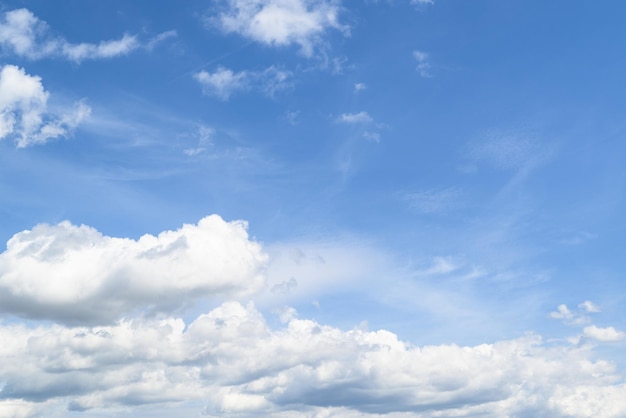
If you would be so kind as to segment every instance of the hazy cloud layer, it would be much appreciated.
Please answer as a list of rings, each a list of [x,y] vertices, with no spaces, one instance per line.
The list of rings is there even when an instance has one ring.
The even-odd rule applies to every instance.
[[[90,108],[82,102],[75,103],[73,109],[62,114],[55,115],[48,111],[48,103],[49,94],[43,87],[40,77],[27,74],[23,69],[13,65],[7,65],[0,68],[0,140],[6,138],[13,138],[19,148],[44,143],[51,139],[69,136],[82,120],[90,114]]]
[[[263,285],[262,270],[267,260],[259,245],[249,240],[244,222],[226,222],[214,214],[203,219],[196,225],[186,225],[175,231],[164,231],[157,236],[145,235],[137,240],[109,237],[88,226],[77,226],[65,221],[57,225],[39,225],[32,229],[15,234],[7,243],[7,250],[0,254],[0,309],[5,313],[24,317],[74,323],[109,323],[138,309],[159,312],[180,308],[198,298],[214,295],[252,293]]]

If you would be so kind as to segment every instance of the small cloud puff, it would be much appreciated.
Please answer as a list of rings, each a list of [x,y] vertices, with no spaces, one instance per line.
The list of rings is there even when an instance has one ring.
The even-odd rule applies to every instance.
[[[274,46],[284,46],[295,44],[300,46],[302,55],[311,56],[316,46],[320,44],[322,35],[329,29],[336,29],[346,32],[347,27],[339,23],[338,17],[341,10],[339,2],[332,0],[226,0],[227,8],[215,18],[211,19],[226,33],[236,33],[257,42]]]
[[[587,301],[579,304],[580,312],[573,312],[564,304],[559,305],[556,311],[550,313],[550,318],[562,320],[565,324],[572,325],[580,325],[591,322],[589,316],[585,315],[587,313],[597,312],[600,310],[588,310],[591,308],[598,309],[591,302]]]
[[[356,113],[345,113],[340,115],[337,119],[338,122],[352,124],[368,124],[373,122],[373,118],[365,111],[363,111]]]
[[[359,82],[354,84],[354,91],[357,93],[366,89],[367,89],[367,85],[364,83]]]
[[[626,337],[626,333],[617,330],[613,327],[609,327],[603,328],[592,325],[584,328],[583,330],[584,336],[603,342],[613,342],[622,340]]]
[[[279,92],[288,89],[291,85],[292,73],[274,66],[271,66],[262,71],[244,71],[236,72],[224,67],[219,67],[213,72],[209,72],[204,70],[199,72],[194,75],[194,79],[201,84],[204,94],[216,97],[224,101],[229,100],[232,95],[238,92],[254,89],[259,91],[270,97],[274,96]]]

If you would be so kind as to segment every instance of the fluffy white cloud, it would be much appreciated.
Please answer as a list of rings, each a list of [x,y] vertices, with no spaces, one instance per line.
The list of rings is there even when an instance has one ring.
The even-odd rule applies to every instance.
[[[258,290],[264,283],[262,272],[267,258],[257,243],[249,240],[244,222],[226,222],[214,214],[203,219],[196,225],[186,225],[175,231],[164,231],[157,236],[145,235],[137,240],[104,236],[93,228],[63,222],[57,225],[41,225],[14,235],[7,243],[7,250],[0,254],[0,311],[28,318],[45,319],[70,323],[102,323],[116,321],[120,316],[139,310],[158,312],[179,308],[199,298],[219,294],[246,294]]]
[[[226,101],[234,94],[238,92],[252,89],[257,90],[271,97],[280,91],[287,89],[291,86],[290,80],[292,75],[289,71],[282,70],[275,66],[271,66],[262,71],[247,71],[235,72],[221,66],[211,73],[204,70],[195,74],[194,78],[201,84],[203,91],[206,95],[214,96],[222,100]]]
[[[573,312],[564,304],[558,305],[557,311],[549,313],[551,318],[558,319],[569,325],[582,325],[590,322],[591,318],[586,314],[591,313],[596,313],[600,311],[596,305],[589,301],[586,301],[578,305],[579,309],[579,312]]]
[[[54,138],[67,137],[90,113],[90,108],[82,102],[75,103],[73,110],[61,115],[51,115],[47,107],[49,93],[44,90],[40,77],[28,75],[23,69],[12,65],[6,65],[0,69],[0,140],[6,138],[15,138],[18,147],[24,147],[35,144],[40,144]]]
[[[220,66],[215,72],[210,73],[204,70],[194,75],[194,78],[202,85],[204,94],[215,96],[223,100],[228,100],[233,93],[247,88],[249,76],[245,71],[236,73],[229,69]]]
[[[341,10],[339,1],[333,0],[227,0],[227,8],[217,16],[216,20],[219,26],[227,33],[237,33],[252,40],[269,45],[280,46],[295,44],[299,45],[303,54],[310,57],[314,50],[315,45],[319,43],[323,34],[329,29],[347,30],[347,28],[339,23],[338,16]]]
[[[39,59],[52,56],[60,56],[76,62],[92,59],[104,59],[122,55],[126,55],[143,46],[135,35],[124,34],[120,39],[103,41],[97,44],[87,43],[72,43],[61,37],[53,34],[46,23],[37,18],[32,12],[26,9],[17,9],[5,13],[0,23],[0,45],[4,50],[29,59]],[[168,31],[154,37],[144,46],[149,50],[162,41],[176,35],[176,31]]]
[[[614,367],[605,361],[591,359],[595,356],[589,349],[543,343],[540,337],[530,335],[517,339],[473,346],[442,345],[417,347],[403,342],[389,331],[342,330],[305,319],[296,319],[293,310],[284,318],[288,323],[278,329],[270,329],[261,313],[251,304],[228,302],[186,324],[177,318],[123,320],[109,326],[84,327],[1,325],[0,330],[0,380],[4,385],[0,393],[0,411],[9,411],[7,416],[33,416],[27,409],[42,402],[62,404],[73,410],[130,408],[142,405],[187,402],[211,416],[340,416],[375,416],[388,413],[392,416],[421,417],[522,416],[620,417],[626,415],[626,386],[620,383]]]
[[[623,340],[626,336],[626,333],[615,329],[614,327],[605,327],[607,328],[598,327],[594,325],[591,325],[584,328],[583,332],[585,336],[602,342],[610,342]]]
[[[590,301],[584,301],[578,305],[579,308],[585,312],[590,313],[596,313],[600,312],[600,308],[592,302]]]

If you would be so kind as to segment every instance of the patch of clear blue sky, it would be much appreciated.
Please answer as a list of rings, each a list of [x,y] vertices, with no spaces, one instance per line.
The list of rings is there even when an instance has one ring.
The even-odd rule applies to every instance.
[[[547,312],[562,302],[573,306],[589,298],[602,306],[608,319],[623,317],[625,256],[624,225],[626,174],[624,135],[624,81],[626,62],[623,2],[524,1],[439,1],[416,9],[406,1],[346,2],[340,20],[350,26],[350,36],[331,30],[323,36],[324,47],[311,58],[303,57],[295,46],[272,48],[203,25],[215,2],[83,1],[56,2],[4,1],[3,11],[25,6],[70,42],[97,42],[130,33],[145,41],[159,33],[175,29],[178,35],[149,50],[138,50],[124,57],[75,63],[56,58],[33,61],[3,54],[0,63],[23,66],[29,74],[40,75],[54,102],[85,98],[94,115],[70,140],[18,150],[8,141],[0,142],[0,236],[5,242],[12,234],[42,222],[70,221],[90,225],[109,235],[135,237],[192,222],[209,213],[249,221],[251,233],[266,244],[284,241],[314,241],[348,236],[369,240],[393,259],[408,278],[422,280],[415,270],[428,268],[434,257],[452,257],[464,272],[479,268],[485,274],[462,284],[454,273],[438,279],[442,290],[462,289],[466,311],[481,312],[467,321],[486,321],[484,313],[502,312],[505,319],[484,337],[542,328]],[[318,313],[327,322],[349,326],[362,320],[407,333],[432,332],[435,340],[454,340],[431,331],[452,317],[421,314],[396,294],[380,299],[358,288],[351,299],[343,293],[324,295],[326,310]],[[293,74],[292,87],[269,98],[253,90],[234,94],[227,102],[204,95],[192,75],[200,69],[212,71],[221,66],[237,71],[262,71],[273,64]],[[200,125],[215,129],[208,152],[190,158],[183,151],[197,146]],[[374,121],[367,126],[338,123],[341,114],[367,112]],[[427,77],[420,75],[414,50],[427,54]],[[378,142],[364,138],[365,132],[381,136]],[[378,277],[393,288],[395,277]],[[316,314],[308,301],[298,308]],[[340,71],[332,71],[332,60],[342,63]],[[363,83],[368,87],[355,93],[355,83]]]

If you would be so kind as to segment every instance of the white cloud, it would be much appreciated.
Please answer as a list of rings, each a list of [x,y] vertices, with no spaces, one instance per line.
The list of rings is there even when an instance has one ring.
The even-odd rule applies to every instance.
[[[416,5],[434,4],[434,1],[432,0],[411,0],[411,4]]]
[[[253,89],[260,91],[268,96],[272,97],[279,92],[289,88],[292,85],[290,80],[292,76],[291,72],[283,70],[275,66],[271,66],[259,72],[249,71],[233,72],[232,70],[222,67],[217,68],[214,72],[211,73],[204,70],[195,74],[194,77],[202,86],[204,94],[216,97],[224,101],[229,100],[232,95],[238,92]]]
[[[26,147],[31,145],[44,143],[51,139],[70,136],[73,131],[90,113],[91,109],[83,102],[77,102],[72,110],[60,115],[54,115],[49,112],[47,105],[49,94],[43,87],[40,77],[28,75],[23,69],[12,65],[6,65],[0,69],[0,140],[6,138],[14,138],[18,147]]]
[[[338,122],[346,123],[351,124],[368,124],[373,122],[373,118],[365,111],[362,111],[357,113],[345,113],[340,115],[337,119]]]
[[[178,36],[177,31],[173,30],[169,30],[161,33],[153,37],[146,45],[146,49],[150,50],[154,49],[157,45],[163,42],[168,39],[174,38]]]
[[[413,55],[418,64],[417,68],[419,75],[426,78],[431,77],[430,71],[430,65],[427,53],[418,50],[414,50]]]
[[[562,304],[557,307],[557,311],[553,312],[550,313],[550,317],[556,319],[570,320],[574,318],[574,313],[564,304]]]
[[[600,312],[600,308],[592,302],[590,301],[584,301],[578,305],[579,308],[588,313],[596,313]]]
[[[126,55],[143,46],[135,35],[124,34],[120,39],[102,41],[96,44],[90,43],[71,43],[62,37],[54,35],[46,23],[38,18],[29,10],[23,8],[6,12],[0,23],[0,46],[4,50],[29,59],[37,59],[60,56],[76,62],[95,59],[103,59]],[[168,31],[157,35],[145,44],[145,48],[150,50],[163,41],[176,36],[176,31]]]
[[[194,75],[194,78],[202,85],[204,94],[216,96],[222,100],[228,100],[233,93],[248,88],[249,80],[249,73],[245,71],[236,73],[229,69],[220,66],[215,72],[210,73],[204,70]]]
[[[140,46],[135,36],[125,35],[121,39],[101,42],[98,45],[86,43],[76,44],[63,43],[61,51],[63,55],[73,61],[79,62],[88,59],[110,58],[121,55],[126,55]]]
[[[590,317],[585,313],[590,313],[599,312],[596,310],[587,310],[591,306],[596,307],[591,302],[587,301],[577,305],[580,307],[579,312],[573,312],[564,304],[559,305],[556,312],[551,312],[549,317],[556,319],[560,319],[565,323],[569,325],[580,325],[588,323],[591,321]]]
[[[57,225],[40,225],[15,235],[7,242],[7,250],[0,254],[0,310],[5,313],[25,317],[77,323],[95,323],[110,322],[139,309],[157,312],[168,311],[182,307],[198,298],[216,295],[250,294],[264,285],[262,271],[267,260],[258,244],[248,239],[245,222],[226,222],[214,214],[203,219],[196,225],[186,225],[175,231],[164,231],[157,236],[145,235],[138,240],[105,236],[92,228],[63,222]]]
[[[626,333],[615,329],[614,327],[608,327],[604,328],[598,327],[594,325],[591,325],[584,328],[583,332],[585,336],[599,341],[606,342],[611,342],[623,340],[626,336]]]
[[[286,307],[279,313],[287,324],[272,330],[254,305],[227,302],[188,323],[176,318],[122,320],[111,326],[84,327],[0,325],[0,339],[5,342],[0,349],[0,379],[3,383],[0,411],[12,411],[9,416],[36,416],[26,409],[46,407],[63,406],[76,411],[95,409],[94,413],[113,412],[122,407],[132,410],[139,406],[158,404],[164,409],[185,402],[210,416],[379,416],[383,414],[408,417],[532,416],[617,417],[626,415],[626,387],[612,365],[602,360],[593,360],[594,353],[587,349],[543,343],[540,337],[529,335],[521,338],[474,346],[441,345],[415,346],[402,342],[392,333],[384,330],[368,331],[360,327],[346,331],[310,320],[297,318],[294,310]]]
[[[218,15],[216,20],[221,29],[228,33],[237,33],[254,41],[273,46],[299,45],[304,56],[311,56],[316,45],[320,44],[323,34],[329,29],[338,29],[344,31],[348,28],[339,23],[338,19],[341,9],[338,1],[332,0],[227,0],[227,9]]]

